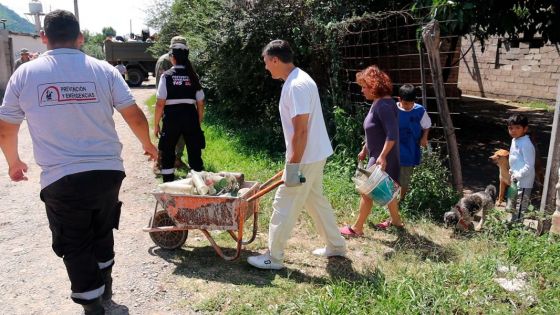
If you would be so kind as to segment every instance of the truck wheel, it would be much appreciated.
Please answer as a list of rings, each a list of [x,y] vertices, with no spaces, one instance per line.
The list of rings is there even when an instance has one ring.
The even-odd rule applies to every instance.
[[[128,75],[128,79],[127,84],[128,82],[129,86],[136,87],[141,85],[144,80],[144,75],[143,71],[137,68],[132,68],[127,70]]]

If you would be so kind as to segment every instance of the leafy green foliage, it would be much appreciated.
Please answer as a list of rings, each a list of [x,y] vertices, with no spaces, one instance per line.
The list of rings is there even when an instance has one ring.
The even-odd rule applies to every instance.
[[[499,1],[396,0],[383,2],[371,0],[348,1],[300,0],[221,1],[217,0],[153,0],[153,5],[147,12],[149,16],[149,25],[160,30],[159,39],[151,49],[156,55],[166,51],[171,38],[176,35],[186,36],[191,47],[191,59],[200,75],[208,98],[215,102],[208,108],[215,118],[232,130],[257,129],[264,135],[265,145],[270,152],[283,150],[281,129],[272,127],[277,125],[279,120],[277,106],[281,83],[270,78],[261,60],[261,50],[270,40],[281,38],[289,41],[295,51],[296,65],[311,74],[319,86],[324,114],[338,154],[343,154],[345,159],[352,157],[359,149],[359,136],[362,124],[352,123],[363,119],[362,111],[344,103],[344,86],[341,82],[341,60],[340,39],[350,30],[348,26],[359,21],[374,18],[376,13],[388,14],[392,11],[409,10],[417,17],[425,21],[434,17],[445,22],[441,24],[446,32],[460,35],[473,32],[481,39],[493,34],[500,35],[534,31],[546,32],[545,39],[554,39],[560,27],[556,27],[560,19],[554,19],[559,10],[553,0],[512,1],[505,4]],[[535,19],[542,20],[542,24],[534,23]]]
[[[148,25],[159,30],[158,39],[154,45],[150,49],[154,54],[159,56],[169,50],[169,44],[172,37],[180,35],[186,37],[190,50],[190,59],[195,62],[200,59],[203,59],[207,57],[206,51],[208,43],[213,41],[216,33],[221,27],[221,16],[223,1],[215,0],[177,0],[173,1],[165,0],[156,0],[146,13],[148,17]]]
[[[554,107],[553,103],[552,105],[544,101],[534,100],[532,101],[531,101],[523,103],[523,106],[529,107],[533,109],[540,109],[545,110],[549,112],[553,112],[554,111]]]
[[[105,37],[112,36],[116,36],[116,32],[115,29],[110,26],[108,27],[103,27],[102,29],[102,33]]]
[[[426,150],[423,151],[421,164],[415,168],[412,178],[410,189],[401,204],[401,210],[406,213],[412,216],[423,216],[442,221],[444,213],[450,209],[459,199],[458,193],[453,190],[449,183],[449,173],[441,158],[441,150],[438,148],[432,151]]]
[[[103,51],[103,42],[105,38],[105,35],[96,33],[92,33],[87,30],[83,30],[84,40],[84,44],[81,49],[87,54],[98,59],[102,60],[106,57]]]
[[[291,0],[284,2],[265,0],[256,2],[254,9],[248,9],[242,6],[230,5],[222,17],[222,26],[215,41],[209,44],[210,57],[203,67],[207,70],[207,86],[211,92],[211,97],[220,100],[219,105],[211,109],[217,118],[221,118],[225,124],[236,129],[245,126],[256,128],[262,127],[264,133],[262,139],[272,138],[277,141],[269,145],[271,149],[277,146],[279,150],[284,150],[280,137],[270,132],[279,124],[279,120],[277,100],[280,93],[281,83],[270,78],[265,70],[261,55],[262,47],[272,39],[285,38],[292,41],[292,46],[295,50],[297,60],[301,62],[301,55],[306,56],[310,48],[307,27],[305,20],[307,8],[305,1]],[[281,129],[274,130],[281,135]]]
[[[560,3],[556,0],[518,0],[505,2],[494,0],[446,1],[448,0],[416,0],[412,11],[421,12],[426,19],[434,18],[440,21],[451,21],[447,24],[449,33],[461,35],[472,33],[478,39],[482,41],[493,35],[514,38],[520,36],[527,40],[531,39],[536,36],[541,36],[545,42],[549,41],[553,43],[560,43]],[[420,8],[431,7],[430,14],[424,14]]]
[[[331,134],[335,127],[332,110],[335,105],[334,101],[339,99],[335,86],[338,69],[334,63],[337,46],[333,38],[334,33],[329,30],[329,24],[356,14],[363,14],[375,1],[355,1],[350,3],[339,1],[315,1],[293,0],[286,1],[265,0],[256,2],[251,6],[243,6],[232,2],[225,7],[221,17],[221,27],[214,41],[208,45],[208,60],[201,65],[207,75],[204,79],[211,98],[219,100],[219,106],[209,109],[229,127],[237,129],[249,125],[253,128],[261,128],[264,132],[279,123],[277,104],[282,83],[272,79],[264,68],[261,55],[262,48],[273,39],[281,38],[289,41],[295,53],[296,65],[310,73],[317,82],[322,96],[323,109]],[[269,150],[284,150],[281,135],[266,131],[267,138],[272,140],[265,144]],[[282,132],[278,127],[277,132]]]

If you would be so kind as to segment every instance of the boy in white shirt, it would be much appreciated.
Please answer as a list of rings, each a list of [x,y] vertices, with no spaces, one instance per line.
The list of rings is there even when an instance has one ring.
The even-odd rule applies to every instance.
[[[528,118],[520,114],[514,114],[508,118],[507,122],[508,126],[508,131],[512,139],[509,156],[510,171],[512,184],[517,186],[517,196],[513,198],[508,196],[508,201],[506,207],[507,210],[512,211],[512,215],[511,222],[522,222],[523,218],[523,214],[527,209],[530,202],[530,197],[535,177],[535,149],[528,135]]]

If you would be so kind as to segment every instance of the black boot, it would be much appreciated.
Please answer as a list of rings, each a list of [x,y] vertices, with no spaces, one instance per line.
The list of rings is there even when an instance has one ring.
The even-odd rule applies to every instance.
[[[105,314],[105,310],[101,302],[101,298],[97,298],[92,302],[88,304],[82,304],[82,305],[84,309],[85,315],[103,315]]]
[[[103,280],[105,287],[104,293],[102,295],[102,299],[103,301],[107,301],[111,300],[112,296],[112,275],[111,277],[112,270],[112,266],[109,267],[101,270],[101,272]]]

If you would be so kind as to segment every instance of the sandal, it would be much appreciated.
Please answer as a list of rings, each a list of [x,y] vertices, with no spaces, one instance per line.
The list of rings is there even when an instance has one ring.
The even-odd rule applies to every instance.
[[[380,223],[374,225],[375,228],[379,230],[386,230],[392,226],[392,224],[390,220],[387,220]]]
[[[352,229],[353,228],[349,225],[347,225],[339,229],[340,232],[342,236],[347,237],[363,237],[363,232],[361,233],[359,233]]]
[[[404,229],[404,224],[397,226],[398,225],[393,225],[390,219],[383,222],[376,224],[374,227],[379,230],[386,230],[390,228],[390,227],[394,227],[398,229]]]

